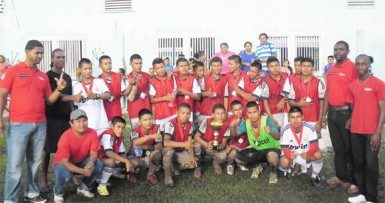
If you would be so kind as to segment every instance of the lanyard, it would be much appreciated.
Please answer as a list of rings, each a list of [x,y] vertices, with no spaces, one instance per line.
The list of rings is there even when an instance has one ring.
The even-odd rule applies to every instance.
[[[301,90],[305,92],[306,94],[306,96],[310,96],[310,93],[312,81],[314,77],[314,75],[311,79],[312,80],[309,80],[306,86],[303,80],[302,82],[302,78],[300,79],[301,83]]]
[[[293,134],[293,135],[295,138],[298,144],[299,147],[301,144],[303,132],[303,125],[301,125],[300,132],[300,133],[299,137],[298,137],[296,132],[294,128],[291,126],[291,130]]]
[[[261,120],[263,119],[259,118],[258,121],[258,127],[257,132],[253,126],[252,122],[250,120],[250,124],[251,130],[252,130],[254,135],[256,138],[257,141],[260,134],[261,128]]]
[[[87,95],[88,95],[88,92],[91,91],[92,93],[92,90],[94,78],[92,76],[92,79],[91,79],[89,88],[87,88],[84,82],[84,79],[82,79],[81,83]]]
[[[178,126],[181,139],[181,140],[179,141],[184,142],[186,141],[185,137],[186,138],[185,132],[182,128],[181,123],[180,125],[178,121],[176,118],[176,122],[179,124],[177,124]],[[185,125],[185,128],[187,128],[187,122]]]

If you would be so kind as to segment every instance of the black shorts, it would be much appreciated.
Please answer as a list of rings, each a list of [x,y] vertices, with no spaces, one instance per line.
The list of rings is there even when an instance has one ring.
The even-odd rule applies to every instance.
[[[46,140],[44,148],[44,151],[47,153],[56,153],[57,149],[58,142],[61,136],[64,132],[70,128],[70,126],[69,121],[58,119],[47,118],[47,127]]]
[[[269,152],[273,152],[277,153],[278,157],[280,156],[281,152],[280,150],[275,148],[262,150],[257,150],[253,148],[247,148],[236,152],[237,153],[236,158],[243,162],[247,165],[249,165],[253,166],[260,163],[268,163],[267,156]]]

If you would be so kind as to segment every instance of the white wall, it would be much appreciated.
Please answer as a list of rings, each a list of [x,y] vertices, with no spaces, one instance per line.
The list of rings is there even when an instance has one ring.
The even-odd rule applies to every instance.
[[[289,1],[281,0],[270,1],[254,0],[235,1],[225,0],[214,0],[210,1],[200,0],[189,1],[167,0],[162,1],[148,0],[134,0],[134,11],[126,13],[104,13],[103,0],[68,0],[64,1],[54,0],[5,0],[5,8],[4,13],[0,15],[0,53],[8,56],[12,52],[19,52],[20,59],[24,59],[23,52],[26,41],[33,38],[41,40],[48,39],[85,39],[85,57],[92,58],[92,50],[100,48],[104,53],[110,55],[116,68],[121,66],[120,58],[124,55],[127,61],[131,54],[138,53],[144,58],[144,71],[150,66],[153,58],[157,57],[157,38],[161,36],[191,36],[195,35],[216,37],[217,48],[221,42],[227,41],[231,50],[238,52],[242,49],[244,41],[252,41],[255,46],[259,43],[257,39],[259,33],[265,32],[271,35],[285,35],[314,34],[320,36],[320,49],[321,65],[326,64],[326,57],[332,53],[334,44],[339,40],[346,40],[350,45],[351,52],[349,56],[353,60],[357,54],[365,53],[374,57],[375,61],[373,65],[375,74],[385,81],[385,72],[380,69],[385,66],[385,59],[382,54],[385,50],[385,43],[383,39],[385,16],[385,2],[378,0],[373,8],[348,8],[346,0],[293,0]],[[290,59],[296,57],[291,53]]]

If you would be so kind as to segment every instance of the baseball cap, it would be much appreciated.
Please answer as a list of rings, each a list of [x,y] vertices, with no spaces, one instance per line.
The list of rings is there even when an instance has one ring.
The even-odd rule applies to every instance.
[[[75,120],[82,116],[86,117],[87,118],[88,118],[85,111],[80,109],[78,109],[73,111],[72,111],[70,115],[70,120]]]

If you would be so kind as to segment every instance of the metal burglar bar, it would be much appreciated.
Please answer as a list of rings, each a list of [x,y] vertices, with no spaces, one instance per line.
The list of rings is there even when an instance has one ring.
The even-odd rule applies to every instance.
[[[276,46],[277,50],[277,57],[279,60],[281,65],[285,59],[288,59],[288,42],[288,37],[286,36],[270,36],[269,38],[269,42],[270,42]]]
[[[202,38],[191,38],[190,41],[190,47],[191,53],[190,51],[191,56],[194,56],[194,54],[200,51],[204,51],[206,57],[210,57],[214,55],[215,53],[215,38],[211,37],[204,37]]]
[[[320,62],[319,61],[319,36],[296,36],[296,40],[297,54],[296,56],[304,57],[308,57],[313,59],[314,61],[314,71],[319,71],[319,66]]]
[[[132,0],[105,0],[105,12],[123,12],[132,11]]]
[[[58,41],[58,47],[64,50],[65,55],[66,59],[65,65],[65,69],[64,71],[72,77],[70,78],[76,78],[76,70],[78,66],[78,62],[81,60],[82,56],[82,41],[80,40],[64,40],[62,41]]]
[[[178,57],[178,55],[183,53],[183,38],[159,38],[158,41],[158,51],[159,57],[163,59],[167,57],[170,59],[170,64],[176,65],[175,64],[175,63]]]
[[[375,0],[348,0],[348,6],[374,6],[375,4]]]
[[[52,68],[50,66],[51,62],[51,58],[52,46],[52,41],[40,41],[43,45],[44,53],[43,57],[39,65],[38,66],[39,70],[45,73]]]
[[[3,13],[4,9],[4,0],[0,0],[0,13]]]

